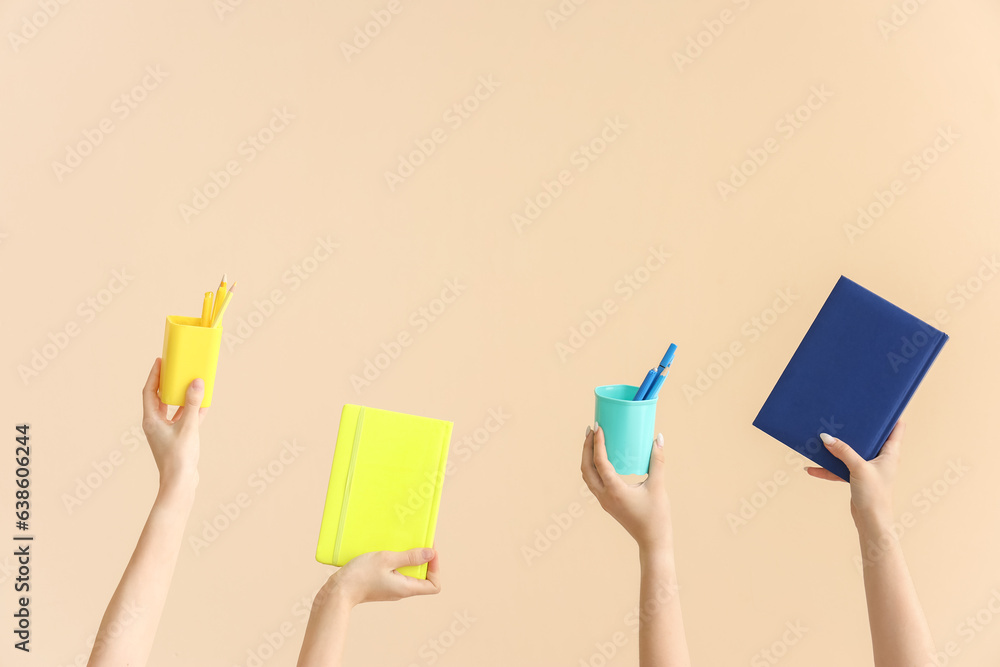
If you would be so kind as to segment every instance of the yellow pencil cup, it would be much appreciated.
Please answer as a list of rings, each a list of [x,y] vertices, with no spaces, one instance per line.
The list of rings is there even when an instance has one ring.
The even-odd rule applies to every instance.
[[[222,327],[205,327],[200,325],[201,317],[169,316],[166,319],[160,375],[159,392],[160,400],[165,404],[179,406],[184,405],[186,392],[191,381],[199,377],[203,379],[205,384],[205,392],[201,407],[209,407],[211,403],[222,336]]]

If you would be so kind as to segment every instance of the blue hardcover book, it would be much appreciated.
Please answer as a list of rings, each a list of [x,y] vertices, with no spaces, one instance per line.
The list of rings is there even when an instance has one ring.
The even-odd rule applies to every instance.
[[[949,336],[845,277],[841,276],[785,368],[754,421],[754,426],[845,480],[849,480],[848,468],[825,448],[817,434],[825,432],[846,442],[868,461],[876,456],[930,366]]]

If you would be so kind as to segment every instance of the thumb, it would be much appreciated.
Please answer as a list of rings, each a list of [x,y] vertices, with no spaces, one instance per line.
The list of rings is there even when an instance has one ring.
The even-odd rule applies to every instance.
[[[188,386],[185,397],[185,409],[181,417],[182,424],[186,425],[192,423],[197,427],[200,407],[203,400],[205,391],[204,382],[203,378],[195,378]]]
[[[844,463],[852,474],[859,470],[866,463],[865,459],[846,443],[839,439],[825,433],[821,433],[820,437],[827,449],[837,458]]]
[[[415,566],[430,561],[434,555],[434,549],[430,548],[415,548],[404,551],[396,552],[391,552],[390,563],[394,569],[404,566]]]
[[[663,482],[665,465],[665,456],[663,448],[663,436],[660,432],[654,440],[651,452],[649,466],[649,471],[647,481],[651,484],[659,484]]]

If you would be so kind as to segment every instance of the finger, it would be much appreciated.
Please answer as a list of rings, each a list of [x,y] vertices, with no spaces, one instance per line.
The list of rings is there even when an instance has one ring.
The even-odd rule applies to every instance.
[[[804,467],[804,470],[811,476],[822,479],[833,481],[847,482],[845,480],[833,473],[821,467]]]
[[[819,435],[824,444],[833,455],[845,464],[850,472],[860,471],[867,461],[845,442],[828,434],[822,433]]]
[[[435,555],[428,563],[426,576],[426,580],[431,583],[434,588],[434,592],[440,592],[441,588],[440,575],[440,557],[435,548]]]
[[[429,561],[434,555],[434,549],[430,548],[418,548],[420,547],[402,551],[384,551],[383,554],[386,564],[392,569],[407,566],[416,566]]]
[[[199,424],[203,423],[204,417],[207,413],[209,409],[210,408],[204,407],[200,407],[199,410]]]
[[[595,466],[594,457],[594,446],[595,434],[592,428],[588,425],[587,427],[583,450],[581,469],[584,479],[591,491],[595,491],[603,488],[603,483]]]
[[[898,456],[905,431],[905,423],[901,421],[897,421],[876,458],[894,456]]]
[[[179,419],[182,427],[198,426],[198,419],[199,409],[182,410],[188,406],[200,408],[204,395],[204,381],[200,378],[195,378],[189,385],[185,397],[185,405],[181,407],[178,411],[184,410]]]
[[[179,406],[171,416],[169,420],[168,420],[170,424],[178,423],[177,422],[184,411],[184,406]]]
[[[154,361],[142,391],[143,407],[144,417],[148,417],[152,418],[158,414],[162,416],[161,405],[157,392],[159,382],[161,358],[157,357]]]
[[[432,562],[436,557],[436,551],[431,548],[417,548],[399,552],[386,552],[388,561],[394,572],[402,578],[398,582],[402,589],[401,593],[408,596],[413,595],[432,594],[439,591],[439,587],[435,582],[437,571],[433,572],[435,579],[431,579]],[[397,572],[398,568],[406,566],[416,566],[428,562],[428,579],[420,579]]]
[[[648,476],[644,483],[653,486],[661,486],[664,484],[665,472],[665,454],[663,448],[663,438],[662,433],[658,433],[654,440],[650,457]]]
[[[594,459],[594,463],[601,480],[605,486],[610,486],[625,485],[619,476],[607,456],[603,428],[598,424],[596,430],[594,439],[595,443],[594,448],[595,452]]]

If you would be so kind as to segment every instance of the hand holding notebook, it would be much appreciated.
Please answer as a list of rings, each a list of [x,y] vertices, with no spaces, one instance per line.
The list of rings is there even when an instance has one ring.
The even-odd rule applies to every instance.
[[[849,480],[849,468],[823,445],[818,434],[825,432],[847,443],[866,461],[876,456],[930,366],[949,336],[845,277],[841,276],[782,373],[753,423],[758,428],[845,480]]]
[[[316,554],[318,562],[341,566],[359,555],[375,551],[400,551],[433,545],[453,422],[355,405],[345,405],[342,412]],[[427,562],[404,565],[397,568],[400,573],[422,579],[427,577]]]
[[[899,461],[899,451],[905,430],[905,423],[898,420],[877,457],[868,462],[848,444],[825,433],[821,434],[824,445],[828,451],[847,466],[850,472],[851,500],[852,517],[859,528],[866,524],[883,525],[893,520],[892,503],[892,484]],[[805,467],[810,476],[833,481],[845,481],[839,476],[821,467]]]

